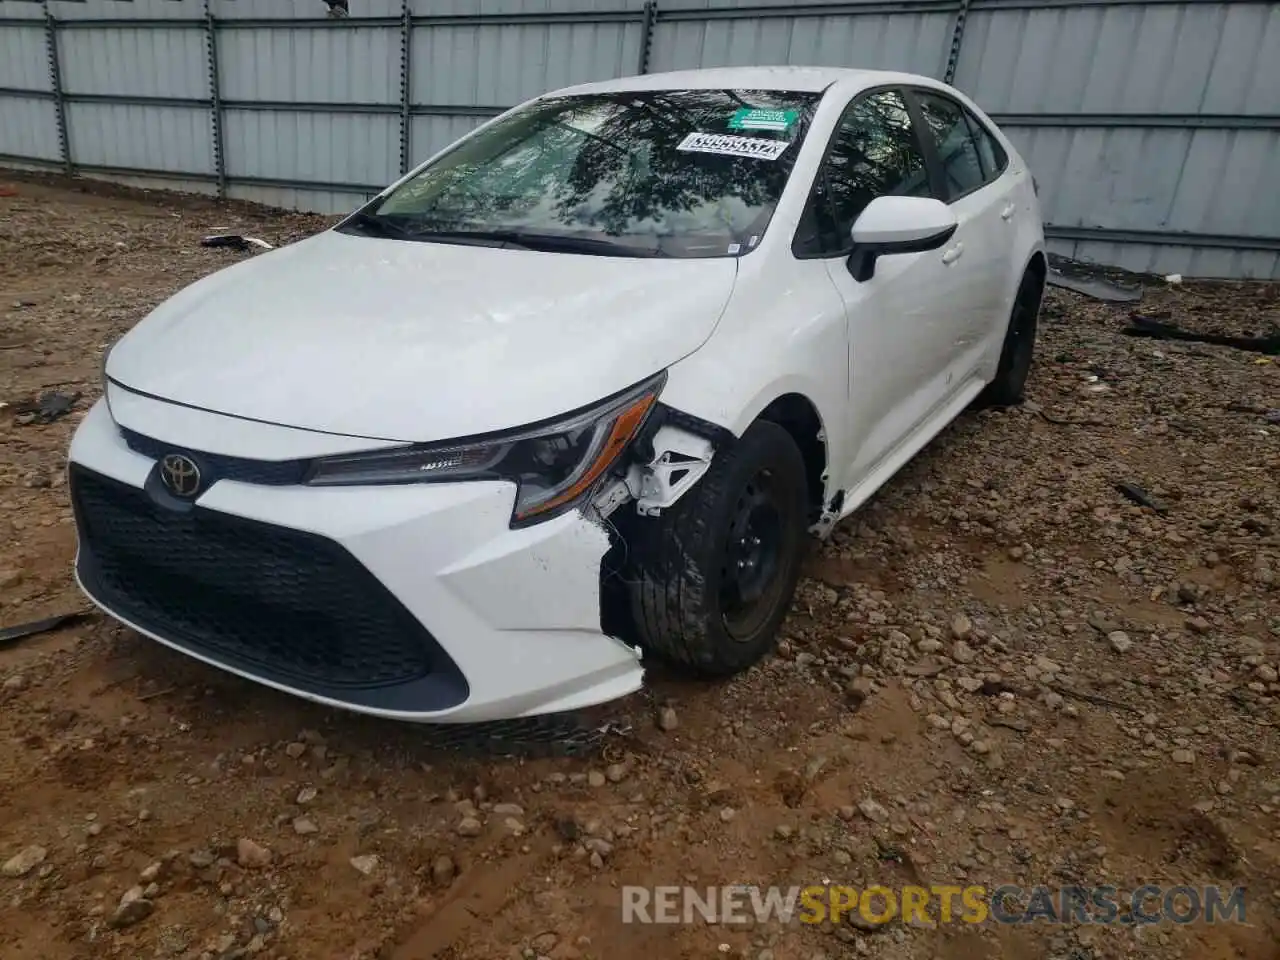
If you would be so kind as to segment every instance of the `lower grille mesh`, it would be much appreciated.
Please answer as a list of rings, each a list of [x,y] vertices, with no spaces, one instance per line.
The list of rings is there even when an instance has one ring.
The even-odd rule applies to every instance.
[[[195,507],[184,514],[156,505],[146,493],[79,468],[72,468],[71,488],[81,535],[81,575],[87,587],[107,605],[145,629],[237,666],[258,668],[269,677],[296,684],[336,689],[410,684],[430,675],[440,660],[453,667],[422,625],[346,550],[326,538]]]

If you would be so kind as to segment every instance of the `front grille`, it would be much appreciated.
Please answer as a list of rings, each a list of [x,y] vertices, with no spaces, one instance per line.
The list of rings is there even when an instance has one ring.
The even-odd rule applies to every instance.
[[[129,448],[153,460],[159,460],[167,454],[179,452],[193,456],[207,474],[207,482],[223,479],[263,485],[297,485],[303,482],[310,464],[308,460],[267,461],[202,452],[161,441],[122,427],[121,432]]]
[[[442,709],[466,699],[466,685],[456,667],[421,624],[345,548],[323,537],[233,516],[198,506],[179,512],[156,503],[148,493],[72,465],[71,489],[81,540],[79,571],[86,589],[112,611],[174,644],[256,676],[340,699],[411,711]]]

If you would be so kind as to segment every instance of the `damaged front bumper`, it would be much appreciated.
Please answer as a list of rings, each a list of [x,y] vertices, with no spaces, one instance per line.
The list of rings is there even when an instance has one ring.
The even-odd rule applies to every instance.
[[[611,481],[603,485],[593,502],[595,513],[606,518],[624,504],[633,502],[635,511],[640,516],[655,517],[674,504],[697,484],[710,467],[716,451],[733,441],[733,435],[724,428],[689,415],[659,403],[641,435],[628,452],[629,460],[616,470]]]
[[[148,489],[157,461],[130,449],[101,400],[79,426],[70,451],[70,480],[79,537],[76,577],[89,597],[109,614],[157,641],[240,676],[330,706],[407,721],[474,722],[578,709],[624,696],[642,686],[639,651],[602,632],[599,566],[610,545],[605,526],[577,511],[522,529],[509,528],[515,486],[502,482],[360,487],[263,486],[221,478],[182,512],[160,502]],[[142,421],[127,426],[154,439],[181,444]]]

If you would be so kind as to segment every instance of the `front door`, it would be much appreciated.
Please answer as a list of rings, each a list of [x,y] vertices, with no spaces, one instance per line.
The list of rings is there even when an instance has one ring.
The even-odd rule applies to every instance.
[[[853,222],[871,200],[882,195],[932,196],[926,160],[901,91],[881,88],[853,98],[833,137],[797,234],[796,255],[823,258],[829,277],[844,301],[847,323],[850,377],[848,419],[850,460],[841,486],[852,488],[939,407],[951,392],[947,381],[962,323],[959,318],[975,307],[957,269],[958,235],[938,250],[880,257],[873,278],[859,283],[847,267]]]

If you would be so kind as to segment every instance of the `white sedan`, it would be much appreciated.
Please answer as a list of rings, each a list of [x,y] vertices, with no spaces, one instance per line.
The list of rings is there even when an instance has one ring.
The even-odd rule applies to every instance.
[[[1012,145],[979,108],[956,89],[919,75],[835,69],[735,68],[650,75],[583,85],[535,98],[486,123],[399,180],[332,229],[209,275],[163,303],[115,344],[105,363],[105,394],[75,432],[68,472],[78,529],[77,580],[94,603],[138,631],[207,663],[320,703],[408,721],[479,721],[576,709],[634,692],[643,682],[642,656],[658,656],[707,677],[745,670],[769,651],[794,591],[808,534],[826,535],[971,403],[1018,403],[1028,373],[1046,269],[1042,224],[1031,173]]]

